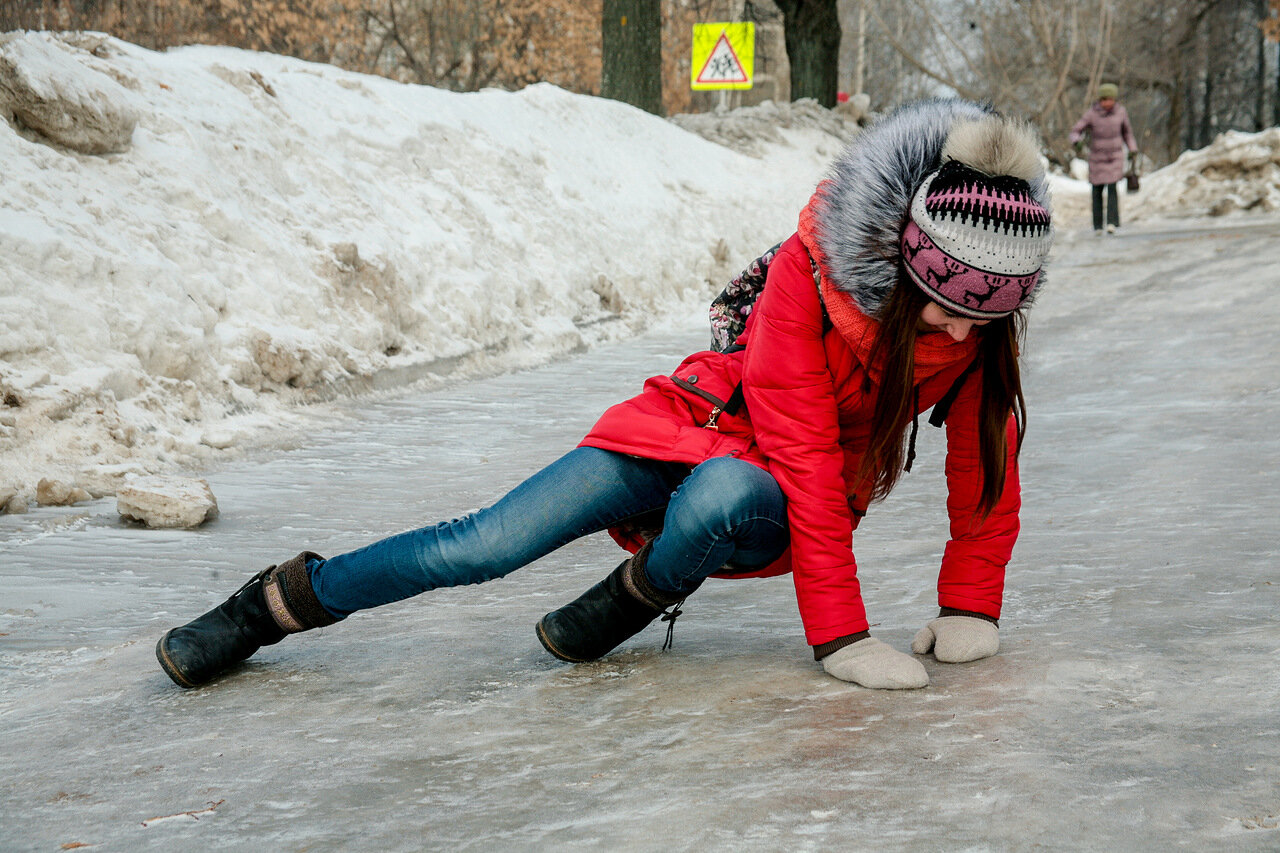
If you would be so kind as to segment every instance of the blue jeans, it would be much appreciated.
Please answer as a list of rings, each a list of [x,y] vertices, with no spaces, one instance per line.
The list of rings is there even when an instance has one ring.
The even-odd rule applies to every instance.
[[[576,539],[664,508],[662,532],[655,540],[645,568],[649,580],[659,590],[685,596],[728,563],[745,572],[768,565],[782,554],[788,543],[785,496],[771,475],[754,465],[733,457],[712,458],[690,470],[686,465],[643,459],[601,449],[578,447],[523,482],[494,505],[455,520],[399,534],[334,558],[308,561],[311,583],[322,606],[341,619],[356,611],[398,601],[435,588],[480,583],[506,575]]]

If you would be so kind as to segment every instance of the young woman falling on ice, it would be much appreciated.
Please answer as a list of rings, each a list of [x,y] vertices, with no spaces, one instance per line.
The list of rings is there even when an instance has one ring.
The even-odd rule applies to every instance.
[[[937,100],[906,106],[858,136],[837,161],[800,216],[798,231],[768,259],[767,283],[736,346],[692,355],[670,375],[650,378],[640,395],[607,410],[580,445],[487,508],[457,520],[406,532],[328,560],[308,551],[261,572],[219,607],[162,637],[156,651],[162,667],[180,686],[197,687],[285,635],[333,623],[354,613],[441,587],[484,582],[507,574],[582,536],[607,529],[634,553],[601,582],[538,622],[536,634],[549,653],[572,663],[600,658],[691,595],[707,577],[761,576],[792,572],[807,640],[828,674],[871,688],[921,688],[929,680],[921,661],[870,636],[851,547],[853,531],[871,501],[886,496],[912,457],[918,413],[945,410],[947,503],[951,528],[938,579],[939,613],[916,636],[911,650],[952,663],[996,654],[1004,574],[1019,528],[1018,454],[1026,417],[1017,361],[1025,308],[1037,286],[1052,237],[1037,142],[1030,128],[963,101]]]

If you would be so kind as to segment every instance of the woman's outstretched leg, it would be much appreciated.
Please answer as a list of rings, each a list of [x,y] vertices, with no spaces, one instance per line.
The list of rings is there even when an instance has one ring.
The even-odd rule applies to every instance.
[[[327,560],[308,551],[256,575],[227,601],[192,622],[167,632],[157,645],[157,656],[165,672],[182,687],[196,687],[288,634],[331,624],[359,610],[403,599],[437,587],[478,583],[507,574],[571,541],[666,504],[688,467],[642,459],[593,448],[577,448],[523,482],[493,506],[454,520],[393,536],[352,552]]]

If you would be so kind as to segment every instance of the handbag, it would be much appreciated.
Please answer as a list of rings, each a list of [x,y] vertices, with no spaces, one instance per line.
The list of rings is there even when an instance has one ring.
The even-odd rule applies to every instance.
[[[1127,193],[1137,193],[1140,188],[1140,181],[1139,177],[1136,157],[1131,157],[1129,167],[1126,176],[1126,189]]]

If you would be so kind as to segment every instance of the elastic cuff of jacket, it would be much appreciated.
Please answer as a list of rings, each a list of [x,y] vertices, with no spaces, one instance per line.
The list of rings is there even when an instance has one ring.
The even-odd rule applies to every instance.
[[[964,616],[976,618],[992,623],[998,627],[999,623],[998,619],[982,613],[974,611],[969,611],[946,607],[940,607],[939,617],[960,616]]]
[[[290,634],[333,624],[340,620],[325,609],[316,596],[310,581],[307,563],[309,559],[324,560],[320,555],[311,552],[304,552],[294,557],[268,569],[263,580],[263,593],[271,615],[280,628]]]
[[[856,633],[844,636],[813,647],[815,660],[820,660],[836,651],[859,641],[870,637],[869,630]]]

